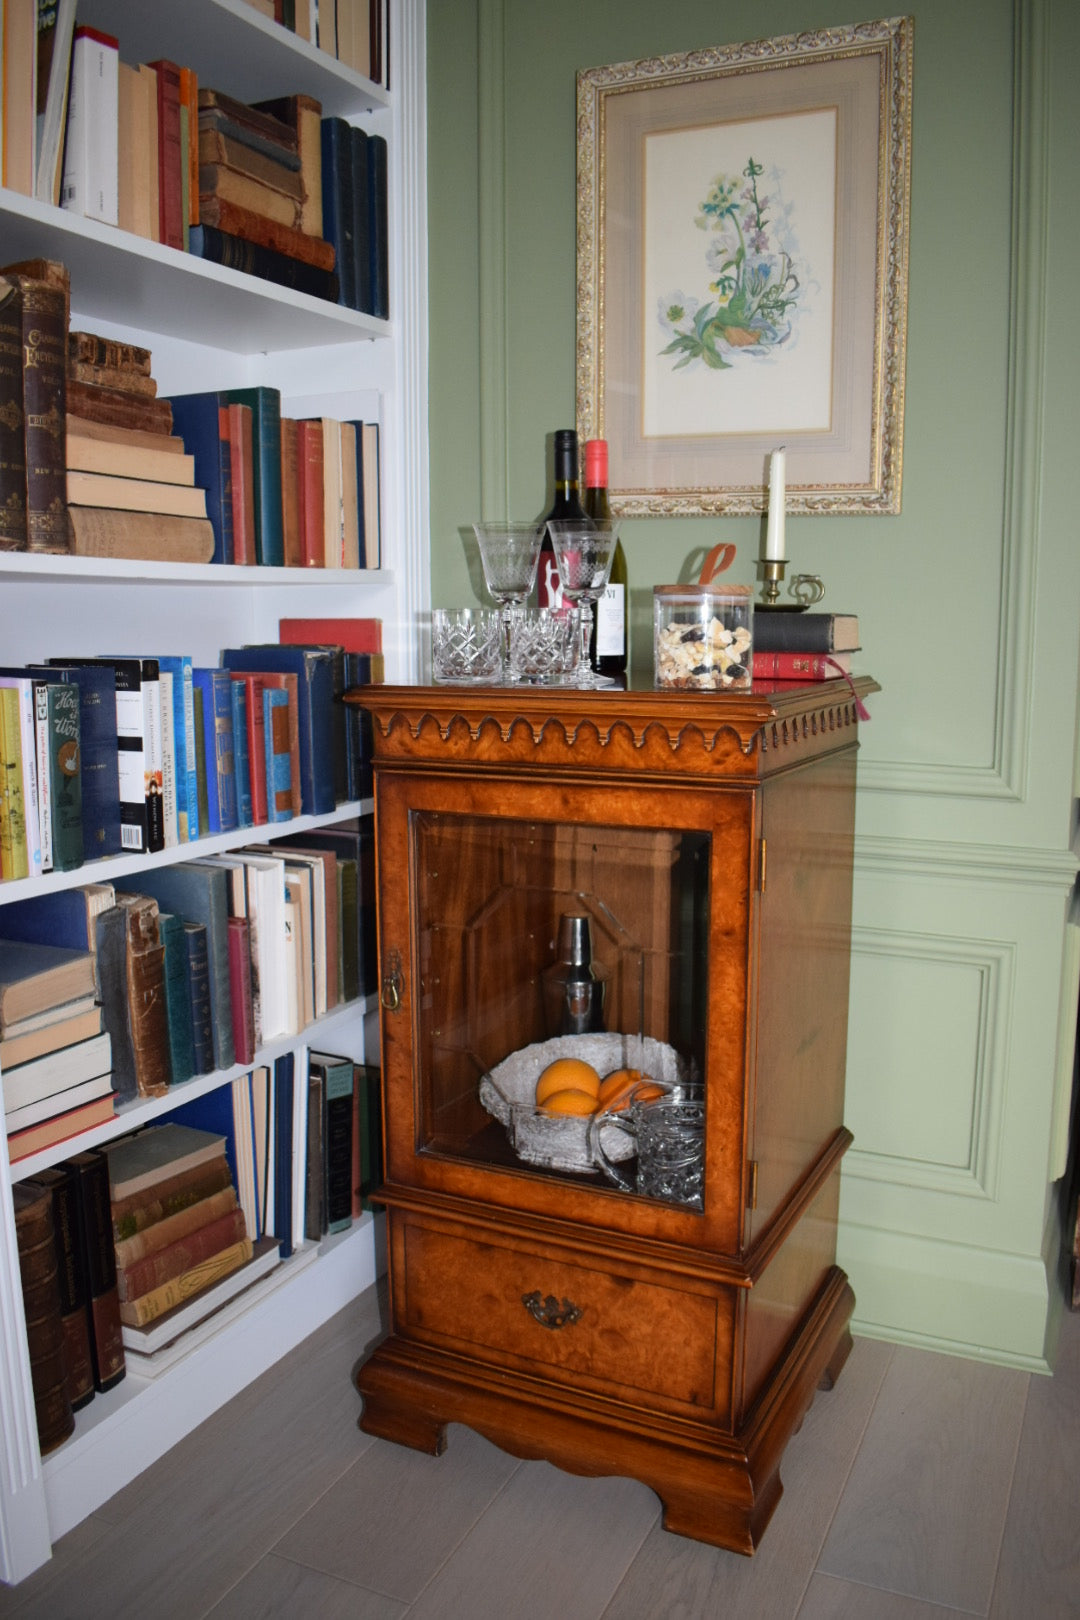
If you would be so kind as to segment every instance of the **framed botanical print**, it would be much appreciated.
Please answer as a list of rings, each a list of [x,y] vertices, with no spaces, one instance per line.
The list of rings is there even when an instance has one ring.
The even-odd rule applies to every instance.
[[[611,504],[621,515],[751,513],[764,510],[769,454],[786,446],[788,512],[897,513],[901,496],[911,131],[912,20],[899,18],[581,71],[577,87],[577,419],[582,435],[608,439]]]

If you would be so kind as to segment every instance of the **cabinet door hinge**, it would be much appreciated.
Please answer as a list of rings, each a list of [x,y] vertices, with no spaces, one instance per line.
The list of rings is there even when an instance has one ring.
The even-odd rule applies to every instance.
[[[758,1162],[751,1159],[748,1163],[747,1190],[747,1208],[754,1211],[757,1206],[758,1178]]]
[[[761,893],[765,892],[766,885],[767,841],[763,836],[760,841],[759,850],[758,888]]]

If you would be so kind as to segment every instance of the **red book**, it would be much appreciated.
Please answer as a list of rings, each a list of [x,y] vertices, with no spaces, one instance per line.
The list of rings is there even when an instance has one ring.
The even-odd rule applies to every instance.
[[[787,680],[794,682],[814,682],[835,679],[850,674],[851,658],[849,654],[763,651],[754,650],[752,656],[752,675],[755,680],[762,679]]]
[[[265,686],[281,688],[286,691],[288,699],[289,748],[291,765],[291,782],[292,814],[298,817],[301,813],[300,764],[299,745],[299,709],[298,676],[293,672],[265,671],[261,675]],[[269,746],[270,738],[265,742]]]
[[[232,561],[238,565],[254,566],[257,562],[255,531],[254,486],[253,416],[250,406],[231,402],[220,407],[219,431],[229,444],[233,549]]]
[[[321,420],[300,420],[297,425],[297,475],[301,562],[304,567],[324,567],[324,470],[323,433]]]
[[[97,1124],[102,1123],[114,1117],[116,1096],[111,1092],[93,1100],[34,1125],[8,1135],[9,1162],[14,1163],[59,1142],[68,1140]]]
[[[243,1210],[237,1207],[187,1234],[173,1243],[118,1270],[118,1295],[121,1302],[133,1300],[177,1276],[247,1236]]]
[[[236,1062],[249,1065],[254,1059],[255,1044],[250,935],[250,925],[247,917],[229,917],[227,921],[227,943],[233,1031]]]
[[[150,64],[157,76],[159,211],[161,242],[182,251],[184,246],[183,188],[183,172],[186,161],[181,132],[181,69],[175,64],[162,58]]]
[[[382,652],[382,621],[377,618],[281,618],[279,622],[279,643],[295,645],[338,645],[348,652],[360,654],[376,654]]]
[[[231,678],[245,686],[247,698],[246,708],[253,822],[258,825],[268,823],[267,788],[265,765],[265,725],[263,707],[264,676],[259,672],[234,672]]]
[[[298,451],[297,420],[283,416],[281,422],[282,514],[283,518],[284,562],[285,567],[302,567],[299,508]]]

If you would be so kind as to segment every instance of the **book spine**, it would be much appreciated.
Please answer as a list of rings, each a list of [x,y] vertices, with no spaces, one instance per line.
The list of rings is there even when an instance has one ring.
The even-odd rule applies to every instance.
[[[810,653],[754,651],[752,655],[752,674],[755,679],[770,679],[800,681],[821,681],[833,679],[845,673],[843,665],[826,653]]]
[[[351,1167],[352,1153],[353,1067],[351,1062],[339,1061],[325,1064],[325,1162],[327,1230],[331,1234],[348,1228],[352,1221]]]
[[[838,616],[830,613],[809,611],[804,613],[794,612],[761,612],[754,615],[753,638],[755,651],[812,653],[832,653],[838,650],[851,650],[846,647],[837,650],[835,626]]]
[[[112,1231],[115,1241],[123,1241],[147,1230],[164,1220],[232,1186],[231,1174],[226,1157],[222,1157],[165,1176],[151,1188],[113,1200],[111,1206]]]
[[[180,69],[175,63],[160,59],[150,64],[157,76],[158,108],[158,164],[160,240],[165,245],[182,251],[184,246],[183,186],[182,171],[186,161],[181,136],[180,99]]]
[[[352,158],[350,127],[343,118],[325,117],[321,125],[321,156],[322,202],[324,236],[333,246],[339,281],[338,303],[347,307],[355,307],[355,234],[353,209]]]
[[[268,821],[265,758],[264,682],[258,672],[245,672],[232,675],[233,681],[244,687],[244,711],[252,824],[261,825]]]
[[[244,1238],[136,1299],[119,1305],[121,1322],[130,1326],[142,1326],[193,1297],[237,1269],[252,1257],[253,1249],[251,1239]]]
[[[151,377],[152,353],[149,349],[127,342],[84,331],[71,331],[68,335],[68,351],[69,363],[81,363],[97,367],[106,366],[122,369],[127,375]]]
[[[147,850],[156,853],[165,847],[163,792],[163,755],[161,699],[158,662],[155,658],[142,659],[141,682],[144,750],[143,757],[144,791],[146,806]]]
[[[0,688],[0,876],[4,879],[29,876],[29,866],[23,782],[23,753],[19,712],[20,698],[16,689]]]
[[[195,744],[196,804],[201,835],[205,836],[210,830],[208,784],[207,786],[204,698],[202,688],[193,681],[193,720]]]
[[[228,167],[202,164],[200,168],[200,209],[204,200],[217,196],[257,213],[290,230],[299,231],[302,214],[301,200],[284,194],[277,189]]]
[[[116,679],[113,667],[106,663],[66,666],[60,660],[56,669],[56,678],[74,685],[79,693],[81,783],[84,856],[88,859],[120,853],[122,849],[121,813],[118,768],[118,744],[116,728]]]
[[[103,1022],[111,1042],[113,1087],[119,1100],[130,1101],[138,1095],[134,1050],[132,1042],[126,959],[127,947],[127,927],[125,914],[119,906],[113,905],[98,913],[94,921],[96,961]]]
[[[337,270],[340,278],[341,271],[332,242],[306,234],[270,220],[248,208],[219,196],[202,196],[200,200],[201,225],[214,227],[227,235],[260,245],[285,257],[301,261],[328,273]]]
[[[21,292],[17,279],[0,277],[0,550],[26,550],[28,544],[26,446],[24,430],[23,360]]]
[[[351,159],[350,168],[352,187],[351,205],[354,238],[352,303],[355,308],[369,314],[373,313],[372,257],[370,236],[371,228],[371,215],[369,195],[371,180],[371,164],[369,154],[369,135],[360,126],[350,126]]]
[[[82,769],[79,690],[76,686],[51,682],[46,685],[46,716],[49,753],[49,775],[52,828],[52,864],[55,871],[68,871],[80,867],[84,860],[82,805]]]
[[[78,1411],[94,1397],[94,1381],[87,1302],[87,1287],[81,1244],[78,1191],[76,1176],[70,1165],[63,1164],[43,1173],[38,1179],[50,1188],[64,1343],[65,1372],[72,1411]]]
[[[159,677],[162,769],[162,804],[165,844],[169,849],[179,845],[179,816],[177,790],[177,761],[174,723],[173,676],[172,670],[164,666],[159,659]]]
[[[143,908],[125,905],[128,925],[126,956],[127,988],[132,1046],[134,1054],[137,1090],[140,1097],[164,1096],[170,1083],[169,1038],[165,1000],[164,948],[157,942],[157,904],[148,900]],[[124,897],[138,901],[144,897]]]
[[[294,418],[281,417],[281,448],[284,566],[289,567],[301,567],[302,562],[299,506],[298,423]]]
[[[233,562],[238,565],[253,566],[258,562],[255,532],[253,421],[251,407],[231,402],[227,407],[229,448],[232,485]]]
[[[254,1059],[255,1039],[250,928],[247,918],[234,916],[228,919],[228,959],[235,1059],[239,1063],[250,1064]]]
[[[170,400],[173,424],[183,439],[185,450],[193,457],[195,483],[205,491],[207,518],[213,530],[214,548],[210,560],[215,563],[232,562],[231,462],[228,442],[222,443],[220,415],[224,403],[216,392],[176,396]]]
[[[388,200],[388,149],[385,137],[370,134],[367,144],[369,167],[368,206],[368,244],[371,286],[371,314],[383,319],[389,319]]]
[[[238,1208],[235,1188],[230,1184],[147,1226],[130,1237],[115,1242],[115,1250],[118,1269],[129,1267],[146,1257],[170,1246],[191,1233]]]
[[[94,422],[168,435],[172,434],[172,411],[168,399],[143,396],[124,389],[109,388],[68,378],[66,385],[67,404],[73,415]]]
[[[76,28],[71,60],[60,204],[66,209],[115,225],[118,221],[118,187],[119,165],[118,138],[118,40],[88,27]]]
[[[35,1413],[40,1449],[44,1454],[63,1442],[73,1432],[74,1424],[65,1366],[64,1340],[56,1247],[53,1229],[51,1193],[30,1182],[15,1189],[15,1226]]]
[[[170,1084],[176,1085],[189,1079],[195,1074],[192,1020],[187,977],[187,949],[182,918],[172,913],[159,913],[159,930],[164,956],[164,993],[168,1039]]]
[[[198,133],[198,150],[200,169],[218,167],[256,181],[298,203],[303,201],[303,181],[299,167],[299,158],[284,162],[218,131],[204,129]]]
[[[66,553],[71,549],[66,493],[65,441],[67,400],[66,361],[67,331],[67,298],[62,288],[25,276],[16,277],[21,290],[25,438],[28,547],[30,551]]]
[[[91,1325],[91,1346],[95,1388],[101,1393],[115,1386],[125,1375],[125,1361],[121,1330],[109,1195],[107,1160],[101,1151],[89,1151],[75,1156],[71,1161],[78,1176],[84,1267],[87,1283],[89,1316]]]
[[[300,536],[300,565],[307,567],[323,567],[325,554],[323,493],[324,473],[323,435],[321,422],[317,420],[300,420],[297,425],[297,450],[298,508]]]
[[[272,823],[291,819],[293,798],[292,785],[291,750],[289,735],[288,696],[283,690],[267,687],[263,693],[267,788],[268,818]]]
[[[213,559],[215,536],[210,522],[203,518],[120,510],[113,508],[74,506],[69,509],[73,537],[73,550],[76,555],[176,563],[208,563]]]
[[[238,236],[229,235],[208,223],[192,229],[189,251],[202,259],[325,301],[337,302],[339,279],[336,271],[323,269]]]
[[[53,753],[50,745],[48,683],[43,680],[34,680],[33,687],[35,718],[35,738],[36,792],[40,853],[40,870],[47,873],[53,869],[53,795],[51,778],[53,766]]]
[[[200,1227],[166,1247],[118,1269],[118,1290],[121,1304],[135,1300],[247,1237],[242,1210],[235,1208]]]
[[[191,1013],[194,1074],[210,1073],[214,1068],[213,1036],[209,986],[209,971],[205,925],[185,924],[185,938],[187,950],[187,986]]]
[[[257,562],[265,566],[284,566],[281,490],[280,395],[277,390],[265,387],[230,392],[227,397],[234,402],[250,405],[253,415],[253,444],[256,548]]]
[[[232,708],[232,728],[235,793],[237,825],[241,827],[253,826],[253,809],[247,713],[247,690],[243,684],[230,679],[230,693]]]

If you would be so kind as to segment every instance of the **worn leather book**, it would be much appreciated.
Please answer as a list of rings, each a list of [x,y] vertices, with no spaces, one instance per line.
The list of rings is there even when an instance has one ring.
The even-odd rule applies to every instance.
[[[245,1237],[137,1298],[119,1304],[121,1323],[131,1326],[142,1326],[191,1299],[216,1282],[236,1271],[252,1257],[253,1247],[251,1240]]]
[[[273,157],[218,131],[203,128],[198,135],[198,151],[200,166],[213,166],[230,169],[238,175],[244,175],[301,203],[304,198],[304,180],[299,167],[282,162],[279,157]]]
[[[151,373],[152,354],[148,348],[84,331],[71,331],[68,335],[68,352],[69,364],[79,363],[95,367],[108,367],[149,378]]]
[[[78,1175],[82,1244],[91,1329],[91,1349],[95,1388],[100,1392],[110,1389],[125,1376],[124,1349],[120,1330],[119,1307],[106,1156],[99,1150],[90,1150],[73,1156],[69,1162]]]
[[[231,502],[233,563],[253,567],[257,561],[255,521],[253,419],[251,407],[232,402],[221,407],[219,423],[227,440],[231,475]],[[285,497],[283,464],[283,502]]]
[[[337,271],[323,269],[304,260],[278,252],[259,242],[221,230],[213,225],[205,224],[191,230],[189,252],[205,260],[310,296],[336,303],[338,287]]]
[[[160,239],[165,245],[182,250],[184,246],[183,176],[186,165],[181,129],[180,69],[176,64],[165,59],[159,59],[148,64],[157,75],[159,217]]]
[[[238,1207],[234,1207],[186,1233],[170,1244],[129,1263],[118,1266],[118,1290],[121,1304],[136,1300],[247,1237],[243,1211]]]
[[[27,275],[9,273],[6,278],[18,291],[21,320],[21,342],[24,354],[23,377],[23,411],[26,463],[27,550],[66,553],[71,550],[65,487],[65,441],[67,398],[66,374],[67,292],[61,285]]]
[[[111,1199],[113,1236],[118,1242],[136,1235],[232,1186],[231,1172],[223,1148],[214,1159],[165,1174],[148,1187]]]
[[[81,1244],[78,1190],[76,1174],[71,1164],[63,1163],[37,1172],[32,1181],[49,1192],[51,1201],[53,1233],[56,1256],[61,1318],[64,1340],[64,1364],[68,1395],[73,1411],[78,1411],[94,1397],[94,1386],[86,1282]]]
[[[299,232],[302,213],[301,199],[289,197],[269,186],[225,166],[201,164],[200,169],[200,213],[206,200],[217,197],[264,216],[277,224]]]
[[[69,379],[66,385],[66,398],[72,414],[94,421],[172,436],[172,409],[167,399],[146,397],[128,389]]]
[[[326,271],[340,270],[336,260],[334,244],[330,241],[269,220],[256,211],[218,195],[200,198],[200,223],[217,227],[221,231],[264,246],[286,257],[310,264]]]
[[[25,550],[27,546],[26,465],[23,401],[23,364],[21,310],[21,297],[15,282],[3,276],[0,280],[0,550]]]
[[[322,237],[321,127],[322,104],[306,94],[296,94],[274,100],[257,103],[254,110],[266,111],[296,132],[300,167],[304,183],[304,202],[301,220],[301,230],[317,237]]]
[[[127,925],[126,973],[132,1045],[138,1094],[147,1097],[165,1095],[170,1082],[169,1042],[164,983],[164,950],[159,939],[157,902],[151,896],[118,892],[117,903],[125,916]]]
[[[117,1267],[123,1269],[174,1244],[198,1229],[236,1209],[238,1205],[236,1188],[230,1183],[168,1214],[150,1222],[130,1236],[115,1241]]]
[[[176,1085],[192,1078],[195,1072],[194,1038],[187,975],[187,948],[183,919],[173,912],[158,911],[159,934],[164,954],[164,987],[169,1050],[170,1084]]]
[[[43,1455],[59,1446],[73,1432],[74,1422],[65,1369],[63,1326],[50,1192],[33,1182],[15,1184],[12,1192],[31,1377],[40,1449]]]

